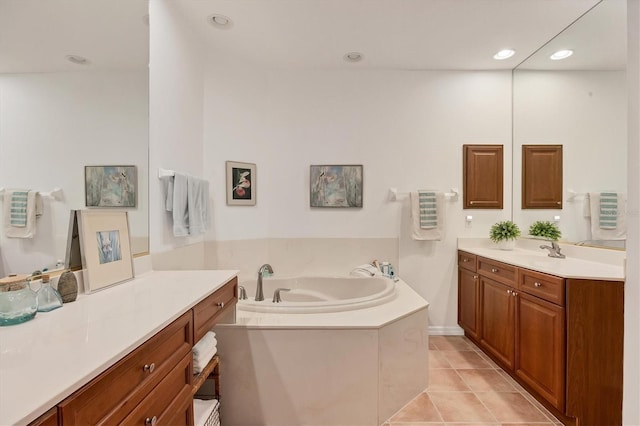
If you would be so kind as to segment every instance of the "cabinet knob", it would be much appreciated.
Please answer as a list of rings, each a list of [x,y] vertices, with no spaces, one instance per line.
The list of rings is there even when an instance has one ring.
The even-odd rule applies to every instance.
[[[478,279],[478,275],[473,275],[474,280],[477,280]]]
[[[473,205],[474,203],[474,201],[470,201],[470,204]]]
[[[518,293],[514,291],[510,293],[512,294],[511,295],[514,297],[518,295]]]
[[[217,305],[216,306],[220,308],[220,309],[224,308],[224,304],[225,306],[224,302],[219,302],[215,304]]]
[[[534,286],[537,287],[542,287],[542,284],[538,282],[534,282]]]
[[[507,294],[512,294],[512,291],[510,290],[506,290]]]
[[[469,259],[468,258],[464,258],[462,259],[463,263],[465,263],[469,262]]]
[[[155,426],[157,422],[157,416],[154,416],[150,418],[149,417],[145,418],[145,425]]]
[[[497,273],[499,270],[496,268],[492,268],[491,271],[493,273]]]
[[[561,203],[561,201],[557,201],[557,205],[560,205]]]
[[[155,367],[155,363],[150,363],[152,364],[145,364],[143,368],[143,371],[146,372],[151,373],[154,371]]]

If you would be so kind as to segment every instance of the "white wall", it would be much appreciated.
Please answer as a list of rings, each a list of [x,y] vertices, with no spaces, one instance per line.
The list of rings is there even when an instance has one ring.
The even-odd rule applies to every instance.
[[[563,210],[532,209],[522,211],[520,191],[516,191],[514,198],[514,220],[525,232],[535,220],[552,220],[555,215],[561,215],[559,225],[564,239],[573,242],[591,239],[590,220],[583,215],[584,196],[577,197],[574,202],[566,201],[568,188],[580,193],[608,190],[626,193],[627,189],[627,98],[626,75],[625,71],[537,71],[517,70],[514,74],[514,165],[513,188],[521,188],[522,144],[563,144],[563,186],[565,190]]]
[[[431,303],[431,325],[456,328],[457,296],[455,262],[456,238],[460,236],[487,236],[491,223],[510,217],[511,193],[511,72],[435,72],[344,70],[258,70],[245,65],[222,65],[216,60],[210,61],[205,78],[204,174],[212,183],[214,229],[209,237],[219,241],[258,238],[399,238],[399,271],[405,280]],[[408,198],[390,204],[387,199],[389,187],[396,187],[402,192],[426,188],[448,191],[452,187],[462,188],[462,144],[505,144],[505,210],[463,211],[461,200],[447,203],[446,236],[442,242],[414,242],[408,236]],[[309,204],[309,168],[310,164],[364,164],[364,206],[360,209],[310,209]],[[224,189],[224,160],[244,161],[257,163],[258,194],[256,207],[226,207]],[[465,228],[464,214],[475,216],[471,228]]]
[[[640,316],[638,308],[640,304],[640,240],[640,59],[640,0],[628,0],[628,59],[627,68],[629,101],[628,120],[628,180],[629,200],[627,217],[629,229],[629,236],[627,248],[627,279],[625,285],[625,330],[624,355],[623,425],[640,425],[640,407],[637,403],[640,399],[640,368],[638,362],[638,353],[640,353]]]
[[[202,49],[201,42],[191,29],[188,24],[175,9],[174,2],[167,0],[150,1],[150,151],[149,156],[150,178],[149,188],[150,222],[150,251],[156,254],[191,245],[199,248],[186,257],[184,268],[202,268],[204,260],[203,236],[193,237],[174,237],[171,216],[163,208],[163,195],[157,173],[159,168],[171,169],[183,173],[199,176],[203,176],[203,80]],[[167,264],[160,261],[154,261],[154,269],[163,269]]]
[[[84,165],[136,165],[138,169],[138,207],[128,209],[132,239],[148,236],[148,171],[147,167],[148,117],[148,82],[146,70],[10,74],[0,75],[0,187],[33,189],[46,192],[58,187],[64,191],[64,201],[45,200],[44,216],[37,220],[37,231],[34,239],[8,239],[0,231],[0,277],[12,272],[25,273],[51,266],[58,259],[64,260],[65,256],[70,209],[85,209]],[[0,222],[4,219],[0,208]]]

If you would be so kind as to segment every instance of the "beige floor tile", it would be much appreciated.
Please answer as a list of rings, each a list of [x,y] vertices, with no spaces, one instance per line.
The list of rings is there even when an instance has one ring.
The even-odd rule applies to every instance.
[[[480,356],[490,364],[492,368],[496,369],[500,369],[501,367],[496,363],[486,354],[480,350],[479,349],[478,353]]]
[[[435,392],[429,391],[428,393],[433,403],[443,418],[447,422],[496,422],[495,418],[475,395],[474,393],[468,392]]]
[[[443,420],[427,393],[422,393],[408,404],[392,417],[389,421],[392,425],[405,422],[442,422]]]
[[[493,367],[475,351],[443,351],[449,364],[456,369],[489,369]]]
[[[532,423],[528,422],[530,423],[503,423],[499,425],[501,426],[554,426],[554,424],[552,423]]]
[[[471,390],[476,391],[515,392],[516,390],[507,380],[494,369],[458,369],[457,372],[464,382],[468,385]]]
[[[519,392],[476,392],[476,395],[482,402],[499,421],[515,423],[520,422],[549,422],[546,416],[532,404]]]
[[[433,370],[429,372],[429,384],[427,389],[430,391],[471,391],[471,390],[454,369],[441,369],[439,370]]]
[[[440,351],[436,350],[429,350],[429,369],[450,369],[452,368],[446,358],[446,354]]]
[[[430,343],[433,343],[439,350],[444,351],[474,351],[473,347],[467,342],[465,336],[430,336]]]

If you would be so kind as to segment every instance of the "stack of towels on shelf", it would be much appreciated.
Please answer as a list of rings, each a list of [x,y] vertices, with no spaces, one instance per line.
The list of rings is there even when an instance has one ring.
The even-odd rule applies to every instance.
[[[192,176],[175,172],[175,176],[166,176],[162,177],[165,200],[165,210],[172,213],[174,236],[178,236],[199,235],[204,233],[209,229],[210,223],[209,190],[209,182]]]
[[[209,362],[217,352],[217,340],[213,331],[209,331],[195,344],[192,350],[193,354],[193,374],[199,374]]]
[[[4,208],[4,233],[7,238],[33,238],[36,234],[36,219],[43,215],[43,211],[42,196],[36,191],[24,189],[5,189],[3,198]]]
[[[193,403],[194,407],[194,426],[220,426],[219,408],[220,406],[219,401],[215,399],[209,400],[194,399]]]

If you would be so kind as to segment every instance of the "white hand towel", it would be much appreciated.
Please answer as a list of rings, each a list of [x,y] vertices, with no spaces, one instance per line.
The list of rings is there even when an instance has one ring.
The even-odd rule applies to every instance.
[[[591,222],[591,240],[625,240],[627,237],[626,214],[626,195],[622,193],[618,193],[617,208],[616,225],[615,229],[603,229],[600,224],[600,211],[601,213],[600,193],[589,193],[584,197],[588,203]]]
[[[214,356],[217,352],[217,347],[212,347],[214,348],[206,353],[202,353],[197,359],[194,355],[193,364],[193,374],[199,374],[205,367]]]
[[[173,225],[173,232],[175,237],[185,236],[189,236],[189,222],[188,199],[188,179],[186,174],[175,173],[173,184],[173,205],[172,209]]]
[[[40,194],[35,191],[29,190],[7,189],[4,193],[4,230],[7,238],[33,238],[36,234],[36,219],[42,215],[43,211],[42,199]],[[26,193],[26,201],[23,194]]]
[[[208,181],[190,176],[188,176],[188,193],[187,197],[188,203],[189,229],[189,235],[199,235],[205,233],[209,228],[210,219],[209,216],[209,185]]]
[[[217,341],[215,337],[216,335],[214,331],[209,331],[193,346],[192,350],[195,356],[199,356],[201,353],[205,353],[209,351],[217,345]]]
[[[436,201],[436,226],[426,229],[421,226],[420,199],[418,192],[410,192],[411,236],[413,240],[441,241],[444,236],[444,226],[445,220],[444,208],[445,210],[444,202],[445,198],[443,193],[434,191],[436,195],[435,197]]]
[[[160,178],[163,185],[162,189],[165,203],[165,210],[170,212],[173,211],[173,203],[174,181],[174,176],[164,176]]]
[[[193,402],[194,416],[194,426],[202,426],[206,425],[209,418],[213,419],[216,415],[214,412],[217,408],[218,403],[216,399],[210,400],[203,400],[194,398]]]

